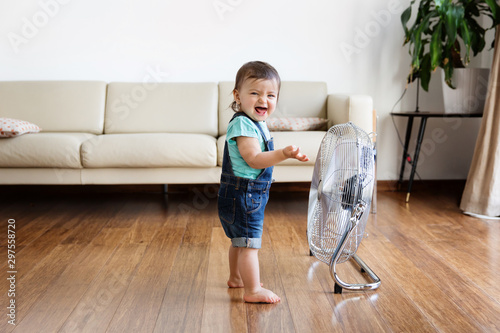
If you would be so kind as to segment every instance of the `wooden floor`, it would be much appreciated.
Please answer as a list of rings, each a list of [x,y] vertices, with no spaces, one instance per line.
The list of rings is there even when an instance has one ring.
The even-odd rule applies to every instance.
[[[327,265],[309,256],[306,236],[307,192],[273,191],[267,210],[260,260],[262,282],[281,297],[281,303],[273,305],[243,303],[242,290],[226,288],[228,274],[227,251],[229,244],[219,224],[216,211],[215,186],[209,185],[191,189],[190,193],[169,193],[168,202],[161,193],[100,193],[92,192],[56,194],[45,191],[31,191],[29,187],[12,194],[7,187],[0,196],[1,231],[0,242],[2,249],[0,295],[1,310],[0,332],[297,332],[500,332],[500,222],[473,218],[461,214],[458,208],[460,189],[451,187],[415,186],[410,204],[404,204],[405,193],[392,191],[390,187],[379,188],[377,214],[371,215],[367,229],[368,236],[361,244],[357,254],[381,277],[382,285],[377,291],[333,293],[334,286]],[[9,284],[7,271],[8,219],[14,219],[16,228],[15,326],[8,323],[7,313]],[[366,281],[353,264],[339,264],[339,275],[350,283]]]

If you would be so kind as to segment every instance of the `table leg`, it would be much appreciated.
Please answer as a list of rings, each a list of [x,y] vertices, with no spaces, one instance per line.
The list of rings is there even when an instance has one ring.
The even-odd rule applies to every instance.
[[[409,202],[410,193],[411,193],[412,184],[417,165],[421,146],[423,139],[424,134],[427,120],[428,117],[422,117],[419,130],[415,152],[414,159],[413,158],[412,168],[410,176],[408,188],[407,193],[406,202]]]
[[[400,173],[398,184],[398,188],[399,190],[403,181],[403,177],[405,168],[405,165],[407,161],[407,156],[409,144],[410,141],[414,117],[410,116],[407,123],[406,134],[404,147]]]

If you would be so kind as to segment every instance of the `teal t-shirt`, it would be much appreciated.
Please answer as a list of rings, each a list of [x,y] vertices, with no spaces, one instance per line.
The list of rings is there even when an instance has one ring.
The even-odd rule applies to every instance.
[[[240,136],[257,138],[261,147],[261,151],[265,151],[265,143],[261,133],[252,120],[245,116],[239,116],[229,123],[228,127],[226,140],[228,144],[228,150],[233,170],[235,176],[252,179],[256,179],[262,171],[264,169],[255,169],[250,167],[245,161],[241,155],[237,147],[236,138]],[[265,121],[258,122],[269,141],[270,135]]]

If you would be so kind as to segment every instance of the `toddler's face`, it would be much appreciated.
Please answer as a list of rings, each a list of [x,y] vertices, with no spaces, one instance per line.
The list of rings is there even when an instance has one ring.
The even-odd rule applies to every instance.
[[[235,101],[239,104],[241,111],[245,112],[251,119],[258,121],[264,121],[275,111],[279,90],[276,80],[254,79],[246,79],[243,83],[240,89],[233,92]]]

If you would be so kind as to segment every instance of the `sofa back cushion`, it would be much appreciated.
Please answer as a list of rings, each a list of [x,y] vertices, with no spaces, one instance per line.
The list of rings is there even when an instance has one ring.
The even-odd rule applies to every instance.
[[[105,133],[196,133],[217,136],[217,83],[211,83],[120,83],[116,82],[108,84],[105,121]]]
[[[97,134],[103,134],[104,111],[106,92],[106,83],[95,81],[5,81],[0,83],[0,116],[31,122],[41,127],[43,132],[83,132]]]
[[[327,118],[326,108],[328,92],[327,91],[327,86],[325,82],[289,81],[282,82],[277,107],[271,117],[314,117]],[[234,89],[234,82],[219,82],[219,135],[226,134],[228,122],[235,112],[229,106],[233,100],[232,90]]]

